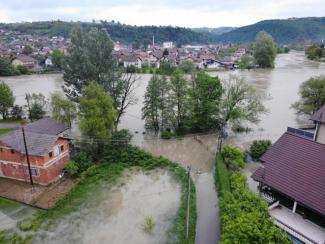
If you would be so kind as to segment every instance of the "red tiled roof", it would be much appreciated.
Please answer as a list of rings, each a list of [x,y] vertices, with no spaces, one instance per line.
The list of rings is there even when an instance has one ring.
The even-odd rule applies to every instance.
[[[323,123],[325,123],[325,105],[322,106],[322,107],[311,116],[311,120]]]
[[[264,163],[264,168],[257,169],[251,177],[255,180],[263,183],[295,200],[299,203],[325,216],[325,145],[293,134],[286,132],[260,159]]]

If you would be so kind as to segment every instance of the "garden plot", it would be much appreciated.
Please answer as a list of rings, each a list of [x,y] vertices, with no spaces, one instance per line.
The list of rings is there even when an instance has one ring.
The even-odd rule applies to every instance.
[[[138,171],[127,171],[114,189],[104,185],[98,186],[98,191],[90,193],[85,201],[80,211],[72,213],[61,220],[47,231],[40,231],[35,239],[35,243],[108,243],[112,244],[127,243],[165,243],[168,241],[169,233],[174,221],[181,202],[181,193],[180,186],[167,171],[161,170],[156,170],[145,173]]]

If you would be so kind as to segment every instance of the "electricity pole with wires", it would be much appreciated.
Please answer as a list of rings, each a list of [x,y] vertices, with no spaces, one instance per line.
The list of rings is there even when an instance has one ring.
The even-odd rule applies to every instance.
[[[25,152],[27,160],[29,174],[30,180],[30,182],[32,186],[34,185],[32,175],[31,167],[29,157],[27,146],[26,139],[25,135],[24,126],[22,126],[22,133],[24,142]]]

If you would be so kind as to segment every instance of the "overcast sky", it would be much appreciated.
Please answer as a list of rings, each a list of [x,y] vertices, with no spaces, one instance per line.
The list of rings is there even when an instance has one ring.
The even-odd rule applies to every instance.
[[[71,21],[90,21],[94,19],[113,20],[132,25],[167,25],[191,27],[200,27],[241,26],[255,23],[255,22],[266,19],[315,16],[325,16],[325,0],[222,0],[162,0],[158,1],[148,0],[70,0],[0,0],[0,22],[17,22],[24,21],[55,20],[57,19]]]

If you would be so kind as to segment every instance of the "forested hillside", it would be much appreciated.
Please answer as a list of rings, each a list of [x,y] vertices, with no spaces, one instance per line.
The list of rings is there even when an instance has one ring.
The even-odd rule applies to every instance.
[[[108,32],[114,41],[119,41],[126,44],[146,45],[152,43],[152,38],[154,35],[156,43],[160,43],[166,41],[173,41],[179,45],[186,44],[204,44],[213,42],[215,36],[207,32],[205,33],[199,33],[187,28],[164,26],[132,26],[113,22],[101,21],[100,23],[80,22],[47,21],[45,22],[34,22],[30,23],[26,22],[22,23],[0,24],[0,28],[13,30],[28,34],[45,35],[62,35],[66,37],[69,35],[73,26],[79,24],[86,29],[90,29],[92,27],[98,27],[107,29]]]
[[[303,40],[309,40],[319,42],[325,37],[325,17],[316,18],[315,16],[310,18],[294,18],[283,20],[268,20],[262,21],[252,25],[242,27],[229,32],[223,34],[216,38],[219,41],[225,42],[229,42],[244,43],[253,42],[258,32],[263,30],[267,32],[272,35],[277,44],[289,44],[299,42]]]

